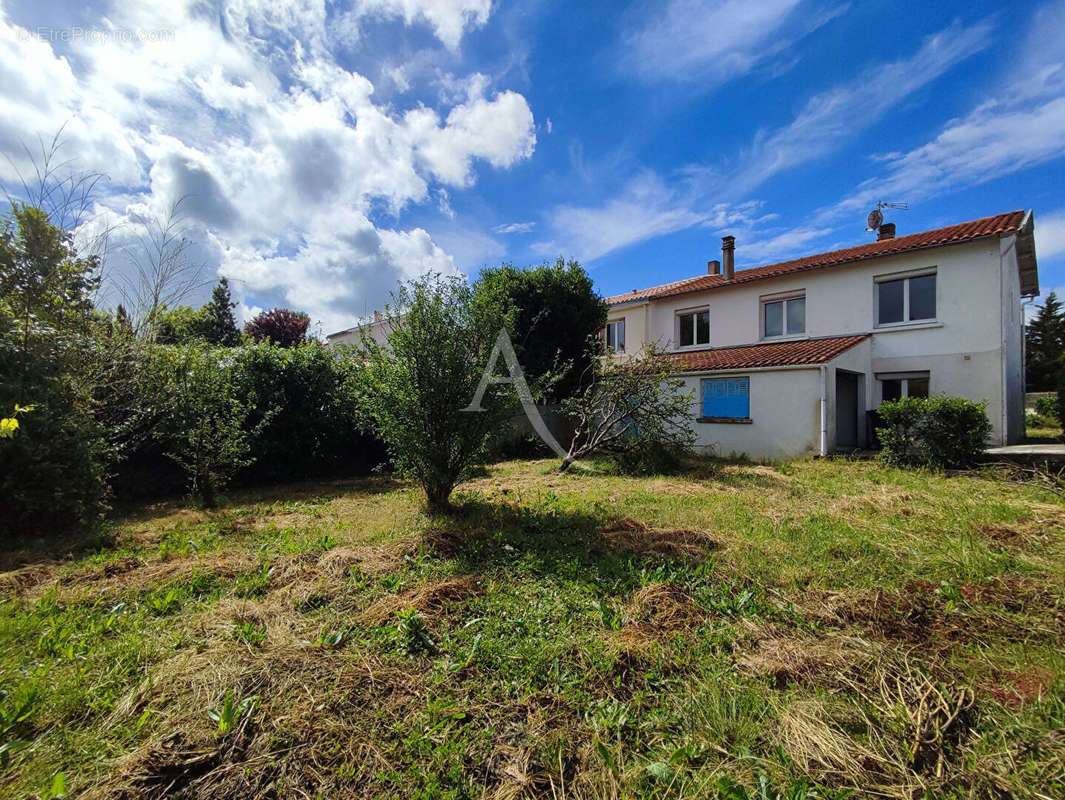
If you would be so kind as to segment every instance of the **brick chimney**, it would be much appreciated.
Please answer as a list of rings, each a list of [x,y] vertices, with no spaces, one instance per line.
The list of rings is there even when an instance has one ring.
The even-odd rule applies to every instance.
[[[722,238],[722,255],[723,273],[726,280],[731,280],[734,276],[734,260],[735,236],[726,236]]]
[[[877,239],[878,241],[895,238],[896,232],[896,225],[893,223],[882,223],[878,230],[878,235]]]
[[[716,275],[720,274],[721,270],[721,262],[717,260],[711,260],[707,262],[707,275]]]

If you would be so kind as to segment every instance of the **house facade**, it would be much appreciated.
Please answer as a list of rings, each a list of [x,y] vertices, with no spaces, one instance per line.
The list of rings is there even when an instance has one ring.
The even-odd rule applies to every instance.
[[[994,445],[1017,443],[1024,435],[1023,302],[1039,293],[1032,212],[1017,211],[921,233],[895,237],[893,224],[882,225],[877,242],[751,269],[735,271],[733,237],[724,237],[721,261],[709,261],[707,274],[608,298],[607,345],[620,353],[635,354],[651,343],[669,352],[678,372],[695,394],[691,420],[698,447],[721,455],[742,454],[754,459],[779,459],[864,448],[874,444],[870,415],[882,401],[903,396],[952,395],[986,403]]]

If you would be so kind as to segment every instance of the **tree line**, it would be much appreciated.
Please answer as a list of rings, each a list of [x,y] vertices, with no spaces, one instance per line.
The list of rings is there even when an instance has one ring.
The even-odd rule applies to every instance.
[[[309,317],[297,311],[273,308],[238,328],[228,281],[220,279],[207,303],[195,309],[180,303],[157,276],[183,274],[177,247],[144,272],[150,290],[133,311],[96,305],[102,259],[78,253],[71,233],[41,208],[14,202],[0,232],[0,482],[5,504],[0,529],[7,536],[53,534],[96,525],[114,499],[186,490],[202,506],[216,505],[232,481],[259,482],[363,471],[384,459],[423,488],[430,511],[447,511],[452,489],[493,452],[502,432],[521,412],[513,388],[493,383],[481,413],[465,413],[499,330],[507,331],[538,400],[561,405],[579,433],[571,438],[564,467],[592,453],[613,454],[629,465],[647,465],[691,446],[687,428],[670,423],[691,404],[680,382],[670,378],[668,357],[654,352],[624,364],[604,354],[600,337],[607,311],[580,264],[562,259],[525,270],[508,264],[484,270],[471,287],[462,279],[428,275],[399,286],[387,311],[393,323],[385,344],[365,340],[350,348],[327,347],[307,335]]]

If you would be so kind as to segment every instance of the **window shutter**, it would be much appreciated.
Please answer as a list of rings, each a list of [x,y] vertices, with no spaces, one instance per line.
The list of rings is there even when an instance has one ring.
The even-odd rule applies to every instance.
[[[703,393],[702,416],[709,417],[747,419],[750,415],[749,396],[749,377],[723,379],[704,379],[702,383]]]

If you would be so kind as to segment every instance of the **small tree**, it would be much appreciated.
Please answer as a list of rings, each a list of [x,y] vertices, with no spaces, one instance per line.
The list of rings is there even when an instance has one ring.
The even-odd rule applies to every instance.
[[[153,374],[157,385],[155,396],[161,405],[155,435],[162,442],[165,454],[185,471],[191,492],[208,508],[216,506],[218,496],[239,469],[253,462],[250,453],[253,440],[273,416],[269,411],[261,416],[258,424],[249,427],[248,420],[255,408],[249,398],[241,395],[232,376],[233,371],[226,352],[196,344],[157,351]]]
[[[1026,343],[1026,383],[1028,391],[1055,391],[1058,386],[1062,359],[1065,355],[1065,312],[1055,293],[1051,291],[1036,315],[1027,326],[1025,333]]]
[[[574,423],[575,431],[569,450],[557,470],[564,473],[578,459],[595,453],[624,454],[654,447],[682,451],[690,449],[695,439],[688,422],[692,415],[693,391],[685,391],[684,381],[673,372],[672,360],[666,353],[651,348],[634,359],[623,362],[608,354],[592,364],[592,379],[585,388],[562,403],[563,411]]]
[[[261,312],[245,325],[244,332],[257,342],[267,341],[286,348],[296,347],[305,341],[310,319],[307,314],[283,308],[277,308]]]
[[[211,300],[200,309],[199,333],[207,343],[219,346],[230,347],[240,344],[241,338],[233,311],[237,304],[232,301],[228,280],[223,276],[212,291]]]
[[[929,398],[907,397],[882,403],[878,410],[881,424],[876,433],[883,447],[881,458],[889,463],[900,465],[925,466],[936,468],[967,468],[978,462],[992,430],[991,423],[987,420],[985,404],[958,397],[938,395]]]
[[[479,324],[471,310],[471,290],[461,278],[429,275],[402,285],[394,295],[394,306],[385,310],[390,333],[384,346],[365,336],[361,347],[366,364],[360,391],[361,410],[383,441],[397,470],[416,479],[424,491],[430,512],[448,511],[452,490],[484,456],[487,441],[516,409],[517,394],[493,385],[484,393],[480,411],[465,411],[474,397],[498,331],[488,319]]]

